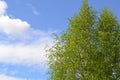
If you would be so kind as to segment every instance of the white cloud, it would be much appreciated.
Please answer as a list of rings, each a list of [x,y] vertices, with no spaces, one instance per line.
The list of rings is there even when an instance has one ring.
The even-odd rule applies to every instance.
[[[6,16],[1,16],[0,19],[0,31],[10,35],[10,34],[17,35],[15,34],[19,35],[22,34],[28,30],[30,26],[26,21],[23,21],[19,19],[11,19],[10,17]]]
[[[5,1],[1,0],[0,1],[0,32],[2,32],[8,35],[20,35],[27,31],[28,29],[29,31],[30,25],[30,24],[25,21],[21,20],[22,19],[17,19],[11,18],[7,15],[6,15],[5,11],[6,12],[7,5]]]
[[[39,31],[41,30],[35,30],[29,26],[31,25],[25,21],[20,20],[22,19],[17,19],[11,18],[7,15],[4,13],[6,12],[5,10],[7,7],[7,5],[5,1],[4,0],[0,0],[0,32],[7,34],[7,37],[4,37],[2,40],[0,35],[0,63],[16,64],[31,65],[36,65],[34,64],[40,65],[46,63],[47,58],[46,55],[47,54],[45,50],[46,45],[50,45],[49,46],[53,45],[51,36],[51,31],[50,33]],[[14,39],[14,41],[18,40],[18,42],[17,43],[13,42],[11,42],[13,41],[8,39]],[[3,43],[5,42],[10,42],[7,44]],[[28,33],[27,34],[23,34],[26,32],[28,31]],[[21,33],[23,36],[24,37],[20,37]],[[12,36],[10,35],[15,35],[18,37]],[[25,43],[28,42],[28,44]]]
[[[0,63],[6,64],[10,64],[16,65],[16,64],[28,66],[37,66],[37,65],[41,67],[47,67],[46,64],[47,59],[46,55],[47,53],[45,48],[48,44],[48,46],[52,46],[53,44],[53,40],[51,36],[51,33],[53,33],[53,31],[49,32],[45,32],[38,30],[32,29],[29,23],[18,18],[12,18],[6,13],[7,5],[5,1],[6,0],[0,0]],[[7,69],[5,69],[3,73],[0,73],[0,79],[3,80],[28,80],[26,79],[22,79],[6,75]],[[35,15],[39,15],[39,12],[35,9],[37,8],[32,7],[33,12]],[[16,72],[14,71],[10,73],[14,75]],[[44,79],[40,79],[38,80],[42,80]],[[4,33],[5,35],[5,36],[3,35]],[[45,70],[43,69],[42,69],[43,71]],[[21,36],[22,34],[22,38]]]
[[[37,65],[45,64],[47,59],[46,54],[47,54],[45,50],[46,45],[52,46],[50,45],[54,44],[52,43],[52,39],[49,37],[44,37],[41,39],[39,39],[29,44],[18,43],[16,44],[2,44],[1,42],[0,47],[0,61],[1,63],[16,64],[32,65],[38,64]]]
[[[1,0],[0,1],[0,16],[5,14],[7,6],[6,2]]]
[[[14,77],[8,76],[4,74],[0,74],[0,79],[3,80],[26,80],[28,79],[23,79]]]

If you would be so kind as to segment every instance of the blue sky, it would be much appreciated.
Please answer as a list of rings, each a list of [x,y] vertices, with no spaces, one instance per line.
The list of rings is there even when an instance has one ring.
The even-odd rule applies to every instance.
[[[68,19],[71,18],[74,13],[78,13],[81,5],[82,0],[0,0],[0,79],[5,80],[47,80],[48,75],[47,73],[48,69],[46,53],[45,51],[47,48],[47,46],[51,46],[55,43],[51,42],[53,41],[52,33],[57,33],[61,32],[67,28],[68,26]],[[118,17],[118,21],[120,18],[120,12],[119,14],[120,8],[120,1],[118,0],[117,1],[109,0],[109,2],[106,0],[89,0],[90,6],[91,4],[94,8],[94,9],[100,12],[102,8],[107,7]]]

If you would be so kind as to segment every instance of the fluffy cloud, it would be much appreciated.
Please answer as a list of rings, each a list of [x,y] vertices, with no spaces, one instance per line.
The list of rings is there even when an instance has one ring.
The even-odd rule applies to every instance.
[[[7,6],[6,2],[5,2],[1,0],[0,1],[0,16],[5,14],[5,13]]]
[[[1,0],[0,1],[0,32],[2,32],[8,35],[20,35],[24,33],[25,32],[30,29],[30,24],[25,21],[24,21],[20,19],[16,19],[10,18],[7,14],[6,16],[6,11],[7,5],[5,1]]]
[[[0,74],[0,79],[3,80],[28,80],[26,79],[22,79],[9,76],[8,76],[4,74]]]
[[[27,66],[36,66],[38,65],[40,69],[42,66],[42,70],[43,74],[46,70],[43,70],[48,67],[46,66],[47,56],[46,58],[47,53],[45,48],[48,44],[48,46],[52,46],[53,44],[53,40],[51,36],[51,33],[53,33],[53,31],[48,32],[44,32],[42,31],[33,29],[28,22],[22,20],[18,18],[11,18],[11,17],[7,15],[6,11],[7,5],[5,1],[4,0],[0,0],[0,63],[4,64],[13,65],[17,65],[15,64]],[[22,79],[5,75],[7,73],[5,72],[0,72],[0,79],[3,80],[28,80],[26,79]],[[34,14],[38,15],[39,14],[33,7]],[[15,74],[14,70],[12,73],[13,74]],[[41,80],[45,80],[43,79],[38,79]],[[22,38],[21,36],[22,34]],[[9,72],[8,70],[7,72]]]
[[[23,21],[19,19],[11,19],[10,17],[6,16],[1,16],[0,19],[0,31],[10,35],[10,34],[14,35],[18,34],[16,35],[20,35],[27,31],[30,27],[30,25],[25,21]]]
[[[7,15],[5,14],[7,6],[6,2],[4,0],[0,0],[0,34],[7,34],[7,37],[2,37],[2,39],[0,35],[0,63],[17,64],[32,65],[36,65],[34,64],[40,65],[46,63],[47,58],[46,55],[47,54],[45,50],[46,45],[50,45],[49,46],[53,45],[52,40],[51,35],[50,33],[52,32],[49,33],[38,30],[35,30],[29,26],[31,25],[25,21],[23,21],[20,19],[15,19],[11,18]],[[20,37],[21,33],[23,36],[24,37]],[[10,36],[12,35],[17,35],[17,39],[16,36]],[[3,42],[8,42],[8,44],[7,44]],[[27,32],[27,34],[25,34],[23,33]],[[15,40],[12,40],[13,39]]]
[[[20,43],[14,44],[2,44],[1,42],[0,47],[0,62],[2,63],[15,64],[19,64],[32,65],[36,65],[34,64],[40,65],[46,63],[47,58],[46,57],[47,52],[46,54],[45,49],[45,48],[47,45],[51,46],[52,44],[52,37],[51,39],[48,35],[48,37],[44,37],[41,39],[39,39],[29,44]]]

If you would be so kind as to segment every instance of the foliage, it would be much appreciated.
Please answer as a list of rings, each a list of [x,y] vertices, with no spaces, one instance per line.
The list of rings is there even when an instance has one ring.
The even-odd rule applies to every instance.
[[[56,36],[55,42],[56,44],[49,50],[50,54],[48,56],[49,60],[48,65],[49,63],[49,73],[50,75],[49,80],[120,80],[120,34],[120,26],[115,16],[106,8],[103,9],[99,16],[97,16],[95,11],[88,5],[88,1],[86,0],[84,0],[81,8],[79,13],[75,15],[71,18],[69,22],[69,26],[65,32],[60,36]]]

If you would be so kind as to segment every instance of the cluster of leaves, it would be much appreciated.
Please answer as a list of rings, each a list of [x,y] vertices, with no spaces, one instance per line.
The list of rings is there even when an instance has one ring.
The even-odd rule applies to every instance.
[[[49,50],[50,54],[48,56],[49,60],[48,65],[49,63],[49,73],[50,75],[49,80],[120,80],[120,34],[120,26],[116,18],[112,13],[111,11],[110,11],[106,8],[104,8],[100,14],[101,15],[96,14],[96,12],[88,5],[88,1],[86,0],[84,0],[81,8],[79,13],[71,18],[69,22],[69,26],[65,32],[60,36],[56,36],[55,42],[56,44]]]

